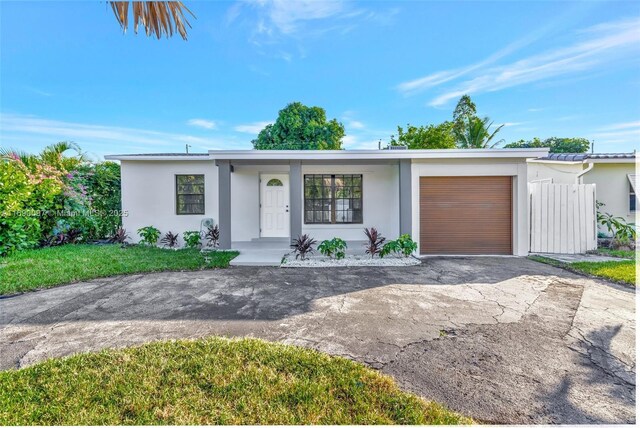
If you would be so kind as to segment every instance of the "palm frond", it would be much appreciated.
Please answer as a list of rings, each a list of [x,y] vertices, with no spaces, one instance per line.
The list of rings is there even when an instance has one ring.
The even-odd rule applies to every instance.
[[[109,2],[117,20],[126,33],[129,21],[129,4],[132,3],[133,21],[134,32],[137,34],[139,25],[144,27],[147,36],[154,35],[159,39],[164,35],[171,37],[176,31],[185,40],[187,40],[187,27],[191,28],[190,24],[185,17],[185,12],[195,18],[194,14],[180,1],[113,1]]]
[[[20,160],[26,165],[30,164],[37,160],[35,156],[29,153],[19,150],[11,148],[0,148],[0,158],[6,160]]]

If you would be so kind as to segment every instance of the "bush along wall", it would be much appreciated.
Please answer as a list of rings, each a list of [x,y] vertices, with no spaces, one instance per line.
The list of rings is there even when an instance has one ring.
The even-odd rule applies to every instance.
[[[76,144],[63,142],[47,147],[38,156],[0,148],[0,257],[12,252],[44,245],[55,245],[70,242],[85,242],[106,237],[113,233],[121,224],[120,166],[112,162],[93,163],[88,161]]]

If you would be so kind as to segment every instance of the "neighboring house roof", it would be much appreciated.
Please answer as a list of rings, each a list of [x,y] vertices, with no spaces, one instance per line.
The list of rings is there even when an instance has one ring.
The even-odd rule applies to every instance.
[[[423,159],[458,159],[481,158],[493,159],[498,158],[517,158],[524,159],[539,158],[548,154],[548,148],[538,148],[534,149],[455,149],[433,150],[211,150],[206,154],[130,154],[108,155],[104,158],[109,160],[202,160],[206,159],[217,160],[271,161],[300,160],[326,161],[377,160]],[[195,159],[192,156],[199,156]]]
[[[633,153],[550,153],[543,157],[538,158],[534,161],[567,162],[586,163],[599,162],[614,163],[618,162],[625,163],[635,161],[635,152]]]

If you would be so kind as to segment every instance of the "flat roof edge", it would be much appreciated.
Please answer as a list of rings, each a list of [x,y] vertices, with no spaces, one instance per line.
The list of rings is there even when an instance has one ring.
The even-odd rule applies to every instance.
[[[469,158],[534,158],[546,156],[549,149],[446,149],[442,150],[290,150],[210,150],[209,153],[214,159],[227,160],[241,159],[248,160],[264,160],[268,159],[299,160],[311,159],[318,160],[345,160],[352,159],[356,160],[377,159],[418,159]]]
[[[213,158],[209,154],[195,155],[131,155],[123,154],[119,155],[118,154],[114,155],[104,155],[105,160],[136,161],[208,161],[213,161]]]

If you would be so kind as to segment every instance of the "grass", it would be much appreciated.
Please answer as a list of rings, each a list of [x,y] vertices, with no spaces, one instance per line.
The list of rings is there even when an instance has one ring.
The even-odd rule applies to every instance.
[[[597,254],[606,256],[633,259],[636,257],[636,251],[616,250],[605,248],[599,248],[594,252]]]
[[[5,258],[0,258],[0,295],[31,290],[85,280],[116,275],[148,272],[194,270],[227,267],[229,263],[238,253],[234,252],[214,252],[207,255],[208,259],[196,249],[171,250],[137,245],[122,248],[118,245],[65,245],[63,246],[21,251]]]
[[[469,419],[447,410],[440,405],[401,391],[391,378],[352,361],[297,347],[269,343],[254,339],[231,340],[217,337],[193,341],[156,342],[139,347],[54,359],[23,369],[0,372],[0,425],[138,425],[291,424],[451,424],[472,423]]]
[[[570,264],[570,268],[574,270],[601,278],[636,286],[636,262],[632,260],[627,261],[591,262],[578,262]]]
[[[535,255],[528,258],[540,262],[552,265],[569,270],[573,272],[584,274],[612,281],[629,285],[636,286],[636,260],[609,261],[605,262],[583,262],[565,263],[545,257]]]

